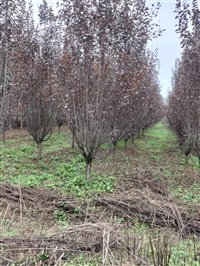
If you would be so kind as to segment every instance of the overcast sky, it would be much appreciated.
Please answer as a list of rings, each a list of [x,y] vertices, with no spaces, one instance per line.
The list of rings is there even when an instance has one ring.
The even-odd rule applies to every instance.
[[[162,29],[165,29],[161,37],[155,40],[149,45],[151,49],[158,48],[158,57],[160,61],[160,71],[159,77],[162,88],[161,89],[162,97],[166,97],[169,90],[171,86],[171,79],[172,69],[174,66],[176,58],[180,58],[181,52],[179,37],[175,32],[175,25],[177,22],[175,19],[174,8],[175,10],[175,0],[160,0],[161,6],[158,16],[155,21],[160,23]],[[37,12],[37,7],[43,0],[32,0],[34,9],[34,12]],[[48,3],[55,5],[59,0],[47,0]],[[155,0],[147,0],[148,5],[158,2]],[[189,0],[186,2],[191,3]]]
[[[177,20],[175,20],[175,12],[174,14],[175,6],[175,0],[161,0],[161,7],[159,11],[158,17],[156,19],[161,26],[161,28],[166,30],[162,34],[162,36],[153,41],[151,45],[152,49],[158,48],[158,57],[160,61],[160,65],[159,78],[162,88],[161,87],[161,92],[164,97],[166,97],[171,85],[172,68],[174,67],[175,62],[176,58],[180,58],[181,54],[180,40],[178,35],[175,31],[176,27],[174,26],[177,24]],[[156,2],[154,1],[147,0],[147,2]]]

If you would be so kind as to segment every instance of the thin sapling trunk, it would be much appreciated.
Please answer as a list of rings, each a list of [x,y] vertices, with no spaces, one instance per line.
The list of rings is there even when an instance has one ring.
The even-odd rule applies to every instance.
[[[40,159],[42,159],[42,150],[41,143],[37,143],[38,153],[38,159],[42,160]]]
[[[72,148],[76,147],[75,146],[75,135],[76,134],[72,133]]]
[[[91,176],[92,161],[93,159],[91,155],[89,153],[89,155],[85,157],[86,167],[86,181],[89,182],[90,182]]]

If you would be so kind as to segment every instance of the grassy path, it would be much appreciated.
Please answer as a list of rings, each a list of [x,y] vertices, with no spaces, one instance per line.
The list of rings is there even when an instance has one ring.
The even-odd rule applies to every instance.
[[[124,144],[122,141],[119,145],[116,159],[108,158],[107,162],[109,162],[107,168],[105,162],[102,168],[107,172],[112,172],[114,176],[118,175],[121,179],[125,174],[134,174],[136,170],[142,172],[146,171],[156,180],[162,179],[167,181],[171,193],[176,197],[187,202],[197,203],[200,202],[200,171],[198,165],[198,159],[192,155],[190,157],[188,166],[185,165],[185,159],[184,154],[180,151],[178,143],[172,132],[169,131],[162,122],[160,122],[146,132],[144,137],[136,138],[134,144],[129,141],[127,151],[124,150]]]
[[[187,202],[200,202],[200,173],[198,165],[198,160],[196,156],[191,155],[189,161],[189,166],[185,166],[185,156],[180,150],[176,139],[170,131],[166,130],[165,126],[160,122],[147,132],[145,139],[137,141],[137,145],[141,150],[145,151],[140,153],[144,156],[144,161],[146,161],[147,166],[157,178],[163,178],[168,180],[170,189],[173,194],[177,197]]]

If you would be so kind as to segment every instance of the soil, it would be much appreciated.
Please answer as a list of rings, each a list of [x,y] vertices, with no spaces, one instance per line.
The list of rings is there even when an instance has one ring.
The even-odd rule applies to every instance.
[[[30,135],[26,128],[12,128],[14,129],[7,130],[5,134],[6,138],[7,139],[11,139],[21,137],[31,136]],[[0,135],[0,140],[2,140],[2,135]]]

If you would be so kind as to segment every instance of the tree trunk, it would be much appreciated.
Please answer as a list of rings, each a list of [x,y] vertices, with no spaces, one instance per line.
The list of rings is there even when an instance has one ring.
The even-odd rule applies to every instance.
[[[86,181],[89,182],[90,182],[91,171],[92,163],[92,158],[88,158],[84,159],[86,160]]]
[[[188,157],[191,151],[191,148],[188,148],[185,152],[185,156],[186,156],[185,160],[185,164],[188,165]]]
[[[125,140],[124,138],[124,147],[126,151],[127,148],[127,143],[129,139],[130,138],[126,138]]]
[[[190,154],[186,154],[185,161],[185,165],[188,165],[188,155]]]
[[[117,142],[114,142],[113,145],[113,159],[115,159],[116,155]]]
[[[5,134],[5,130],[2,134],[2,141],[5,142],[6,138]]]
[[[58,134],[60,134],[61,127],[62,126],[58,125]]]
[[[21,110],[20,117],[20,128],[23,129],[23,117],[22,112]]]
[[[76,134],[72,133],[72,148],[76,147],[75,146],[75,135]]]
[[[134,140],[135,134],[132,134],[131,139],[132,139],[132,143],[134,143]]]
[[[142,129],[142,131],[141,136],[144,137],[144,135],[145,129]]]
[[[41,143],[37,143],[38,153],[38,159],[42,159],[42,152]]]
[[[198,165],[200,168],[200,155],[199,151],[200,150],[196,151],[197,153],[198,161]]]

